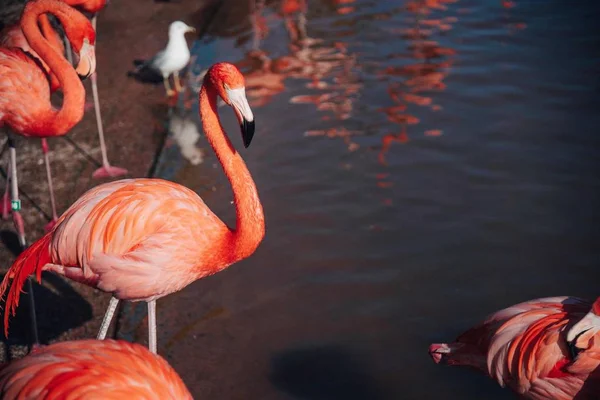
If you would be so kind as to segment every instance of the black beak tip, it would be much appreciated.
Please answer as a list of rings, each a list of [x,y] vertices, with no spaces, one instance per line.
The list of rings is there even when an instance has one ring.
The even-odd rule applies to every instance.
[[[82,74],[84,75],[78,73],[78,75],[80,79],[81,81],[82,79],[82,81],[87,79],[91,74],[91,70],[89,71],[85,74]]]
[[[253,138],[255,130],[255,121],[248,121],[244,119],[241,125],[241,128],[242,136],[245,148],[248,148]]]

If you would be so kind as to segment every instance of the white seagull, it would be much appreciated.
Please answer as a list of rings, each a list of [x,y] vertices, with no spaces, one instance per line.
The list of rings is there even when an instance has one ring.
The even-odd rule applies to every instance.
[[[172,96],[176,93],[171,89],[169,82],[169,77],[172,73],[174,77],[175,89],[179,92],[183,91],[179,79],[179,72],[188,65],[190,58],[190,52],[185,37],[185,33],[190,32],[195,32],[195,28],[189,26],[181,21],[175,21],[170,24],[169,31],[169,39],[166,48],[157,53],[154,57],[142,63],[135,69],[138,73],[142,68],[150,68],[157,71],[162,75],[165,88],[168,96]]]

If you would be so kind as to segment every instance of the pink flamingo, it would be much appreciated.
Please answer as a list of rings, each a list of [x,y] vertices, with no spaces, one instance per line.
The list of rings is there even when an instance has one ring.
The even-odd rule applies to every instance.
[[[36,62],[19,48],[0,48],[0,128],[8,128],[21,135],[42,137],[64,135],[76,124],[80,121],[83,115],[85,92],[77,74],[87,77],[95,68],[95,58],[94,53],[95,33],[90,23],[84,16],[67,5],[55,0],[37,0],[26,4],[21,20],[21,26],[27,40],[34,50],[56,75],[60,85],[64,90],[64,98],[61,110],[54,109],[50,102],[50,93],[47,78]],[[81,57],[76,71],[42,36],[37,21],[39,16],[49,12],[54,13],[64,25],[68,37]],[[16,157],[16,150],[11,132],[7,132],[9,141],[10,161],[11,203],[13,220],[18,233],[21,246],[26,247],[23,219],[20,214],[21,202],[18,192]],[[35,326],[35,316],[32,310],[32,326],[36,343],[37,341],[37,330]],[[28,288],[31,294],[31,281],[28,279]],[[31,295],[29,300],[33,303]]]
[[[473,367],[485,373],[504,387],[508,386],[524,398],[540,400],[544,399],[563,400],[596,398],[600,392],[600,297],[592,304],[588,301],[572,297],[554,297],[533,300],[515,305],[490,315],[484,322],[459,336],[453,343],[431,344],[429,354],[436,363],[444,362],[450,365],[463,365]]]
[[[244,78],[236,67],[228,63],[219,63],[212,66],[205,76],[200,95],[200,113],[206,137],[216,154],[232,186],[237,217],[237,226],[232,230],[212,212],[195,192],[178,184],[158,179],[129,179],[103,184],[88,191],[61,216],[54,230],[41,238],[20,255],[5,276],[0,288],[0,298],[8,292],[5,311],[5,334],[8,335],[8,318],[17,308],[22,286],[28,276],[35,273],[39,280],[44,269],[113,294],[97,338],[104,339],[119,300],[148,301],[149,349],[156,354],[156,299],[180,290],[194,281],[215,273],[251,255],[263,239],[265,230],[263,211],[254,182],[244,162],[223,131],[217,112],[217,95],[233,108],[240,123],[244,145],[248,148],[254,133],[254,118],[245,95]]]
[[[0,34],[0,45],[4,47],[17,47],[29,53],[41,63],[50,78],[52,92],[56,91],[60,86],[55,75],[48,66],[30,46],[25,37],[19,24],[5,28]],[[127,170],[109,165],[105,143],[98,97],[96,71],[91,75],[93,96],[101,150],[103,166],[94,172],[94,177],[121,176],[127,174]],[[52,219],[45,227],[45,231],[50,231],[58,219],[48,152],[49,150],[47,139],[42,137],[42,144],[52,211]],[[44,36],[55,49],[62,54],[65,48],[58,34],[52,27],[46,15],[41,15],[38,20]],[[61,0],[67,4],[79,7],[88,12],[93,12],[92,25],[96,29],[96,13],[105,6],[107,0]],[[5,193],[2,213],[6,220],[9,211],[8,190],[9,181],[7,179],[7,189]],[[70,62],[72,63],[71,48],[65,37],[67,53]]]
[[[0,392],[3,398],[30,400],[39,399],[96,398],[120,400],[125,398],[140,399],[193,399],[178,373],[161,357],[151,353],[144,347],[124,341],[108,340],[79,340],[56,343],[38,348],[25,357],[0,367]]]
[[[95,57],[94,53],[95,33],[90,23],[84,16],[67,5],[55,0],[41,0],[27,3],[21,19],[21,28],[32,48],[56,75],[65,95],[61,110],[54,109],[51,104],[48,80],[36,62],[19,48],[0,48],[0,125],[24,136],[44,137],[64,135],[76,124],[80,121],[83,115],[85,92],[77,74],[86,77],[95,70]],[[38,16],[48,12],[54,13],[64,25],[69,38],[73,43],[81,58],[76,72],[73,68],[43,37],[37,24]],[[21,217],[18,212],[20,208],[16,171],[16,156],[14,144],[9,133],[9,143],[11,154],[11,173],[13,218],[17,227],[22,244],[25,243]]]

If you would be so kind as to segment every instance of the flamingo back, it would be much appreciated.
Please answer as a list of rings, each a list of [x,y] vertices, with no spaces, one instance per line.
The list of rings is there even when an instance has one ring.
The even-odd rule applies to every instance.
[[[125,300],[151,300],[179,290],[195,280],[215,272],[229,262],[227,248],[222,248],[223,240],[232,233],[221,220],[215,216],[196,193],[185,187],[172,182],[156,179],[127,179],[101,185],[87,192],[60,217],[52,235],[51,252],[51,263],[61,265],[64,269],[49,269],[81,282],[92,285]]]
[[[5,365],[0,371],[0,397],[4,398],[28,400],[39,399],[123,399],[127,398],[146,399],[192,399],[191,395],[178,374],[163,358],[148,351],[145,347],[124,341],[108,340],[82,340],[57,343],[37,349],[23,358]]]
[[[51,108],[50,103],[50,90],[47,78],[38,64],[19,48],[0,48],[0,126],[5,124],[26,136],[38,134],[44,132],[43,127],[38,126],[40,121]]]
[[[590,348],[582,350],[574,360],[571,356],[565,338],[566,329],[579,320],[590,310],[591,302],[573,297],[553,297],[534,300],[518,304],[499,311],[491,315],[481,324],[469,330],[457,338],[455,342],[449,345],[432,345],[429,352],[437,362],[442,356],[452,360],[459,360],[453,364],[464,364],[462,351],[477,349],[478,356],[485,358],[486,368],[479,368],[486,372],[503,387],[508,386],[526,398],[540,400],[550,398],[556,400],[572,400],[574,396],[588,391],[593,386],[596,391],[600,389],[600,335],[592,341]]]

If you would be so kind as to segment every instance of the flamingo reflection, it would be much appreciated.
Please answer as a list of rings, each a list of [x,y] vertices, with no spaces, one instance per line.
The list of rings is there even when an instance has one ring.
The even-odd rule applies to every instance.
[[[402,144],[409,142],[409,126],[411,130],[422,121],[412,112],[423,108],[427,108],[434,112],[443,109],[439,104],[435,104],[432,92],[438,92],[446,89],[445,79],[448,75],[453,63],[453,57],[457,54],[454,49],[442,46],[438,41],[433,40],[436,34],[450,31],[453,25],[458,19],[452,16],[434,18],[430,15],[435,11],[443,12],[448,9],[447,4],[455,0],[413,0],[406,4],[406,10],[414,15],[414,26],[401,29],[393,28],[390,33],[399,35],[410,43],[407,47],[408,53],[390,54],[387,59],[404,61],[408,58],[417,61],[407,64],[388,66],[381,71],[381,79],[390,80],[387,92],[392,104],[377,110],[385,115],[388,121],[398,126],[399,130],[387,134],[382,137],[378,160],[382,166],[388,166],[386,156],[393,143]],[[385,189],[390,187],[387,174],[377,174],[377,187]],[[437,137],[443,134],[441,129],[427,129],[423,134],[428,137]],[[393,202],[388,198],[383,198],[382,203],[390,206]]]

